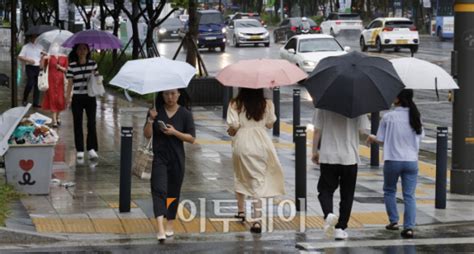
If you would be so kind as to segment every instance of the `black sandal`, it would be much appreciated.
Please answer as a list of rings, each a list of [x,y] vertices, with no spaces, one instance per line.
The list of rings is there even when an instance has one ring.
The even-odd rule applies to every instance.
[[[245,212],[238,212],[237,215],[234,215],[234,218],[241,219],[242,222],[245,222]]]
[[[397,222],[393,222],[395,223],[391,223],[385,226],[386,229],[389,230],[399,230],[399,226]]]
[[[253,233],[261,234],[262,231],[261,224],[260,222],[254,222],[252,225],[251,229],[250,227],[250,232]]]
[[[406,239],[410,239],[414,237],[414,233],[413,229],[405,229],[401,232],[401,236]]]

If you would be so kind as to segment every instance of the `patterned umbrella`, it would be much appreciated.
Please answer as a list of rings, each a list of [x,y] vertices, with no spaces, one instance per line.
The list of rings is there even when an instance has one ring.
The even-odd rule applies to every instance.
[[[87,31],[82,31],[75,34],[63,43],[61,46],[71,48],[75,46],[73,45],[80,44],[88,44],[90,48],[97,49],[117,49],[121,48],[121,43],[119,39],[111,33],[99,30],[85,30]]]

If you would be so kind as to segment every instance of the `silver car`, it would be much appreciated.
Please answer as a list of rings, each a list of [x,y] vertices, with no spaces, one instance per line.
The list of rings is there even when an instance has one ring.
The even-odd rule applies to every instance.
[[[268,47],[270,46],[270,39],[268,30],[257,20],[253,19],[237,19],[232,21],[228,26],[227,39],[229,43],[236,47],[238,47],[243,44],[252,44],[256,46],[261,43]]]

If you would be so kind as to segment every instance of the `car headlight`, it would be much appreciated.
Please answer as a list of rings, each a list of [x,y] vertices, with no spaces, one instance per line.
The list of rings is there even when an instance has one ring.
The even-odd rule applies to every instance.
[[[316,63],[312,61],[304,60],[303,63],[304,66],[309,67],[313,67],[317,64]]]
[[[163,34],[167,32],[168,31],[164,28],[160,28],[159,31],[160,34]]]
[[[222,33],[226,33],[227,31],[228,30],[224,27],[223,29],[222,27]]]
[[[269,32],[268,31],[263,34],[264,37],[268,37],[269,36]]]
[[[243,37],[244,35],[242,32],[238,32],[238,36],[239,36]]]

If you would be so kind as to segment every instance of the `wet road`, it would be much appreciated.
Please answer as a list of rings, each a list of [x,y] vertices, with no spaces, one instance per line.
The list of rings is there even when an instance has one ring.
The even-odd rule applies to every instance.
[[[321,231],[312,231],[304,233],[296,233],[291,231],[266,234],[259,236],[244,233],[232,234],[220,234],[195,236],[177,236],[174,240],[169,240],[164,244],[158,244],[156,240],[148,238],[138,238],[129,240],[123,239],[101,241],[100,237],[95,239],[91,235],[89,241],[82,241],[79,245],[73,241],[54,243],[50,245],[27,246],[27,244],[8,250],[12,253],[151,253],[234,253],[331,253],[365,254],[376,253],[404,253],[408,254],[423,253],[474,253],[474,223],[463,223],[461,224],[449,224],[417,227],[416,239],[404,240],[399,237],[399,233],[378,228],[372,228],[353,230],[348,230],[351,239],[347,241],[335,241],[323,239]],[[7,249],[3,249],[2,253],[6,253]]]
[[[436,126],[448,126],[451,133],[452,119],[452,104],[447,101],[448,94],[447,91],[439,91],[439,101],[434,91],[429,91],[417,90],[415,93],[415,98],[421,113],[425,125],[426,135],[421,145],[421,149],[431,152],[435,152],[436,148]],[[224,54],[218,48],[213,52],[203,48],[200,51],[209,74],[212,76],[224,67],[239,60],[245,59],[264,58],[280,58],[279,51],[284,44],[280,43],[271,43],[269,48],[265,48],[262,44],[258,47],[246,45],[238,48],[228,45]],[[450,73],[451,58],[450,55],[453,48],[453,41],[438,41],[434,38],[423,36],[421,39],[421,44],[416,57],[439,65]],[[292,104],[291,100],[293,87],[281,88],[282,96],[282,119],[292,119]],[[388,59],[403,57],[410,57],[412,53],[407,49],[402,49],[399,53],[390,48],[380,54],[373,49],[369,49],[369,54],[373,56],[379,56]],[[299,87],[303,90],[302,96],[303,100],[302,105],[302,124],[309,123],[311,114],[313,107],[308,95],[306,94],[303,87]],[[179,44],[177,41],[166,41],[158,45],[159,52],[164,56],[171,58],[173,57]],[[353,50],[360,51],[358,39],[358,35],[343,35],[336,38],[342,46],[348,46]],[[182,50],[177,58],[184,60],[186,55]],[[451,147],[451,141],[448,146]]]

